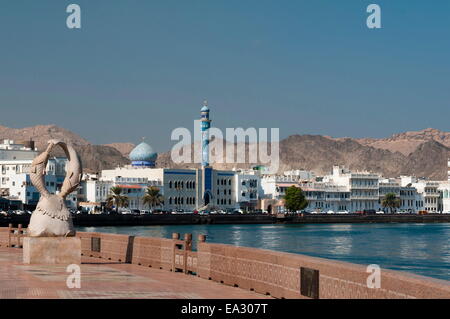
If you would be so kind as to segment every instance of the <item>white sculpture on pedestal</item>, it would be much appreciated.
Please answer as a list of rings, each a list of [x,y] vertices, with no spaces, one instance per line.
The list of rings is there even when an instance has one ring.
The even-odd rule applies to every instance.
[[[29,237],[70,237],[75,236],[75,231],[70,213],[64,202],[66,196],[75,190],[81,181],[82,173],[81,163],[79,158],[73,147],[59,140],[49,140],[47,149],[33,160],[30,172],[30,178],[33,184],[40,193],[41,196],[37,206],[31,217],[27,232]],[[67,173],[59,194],[52,194],[45,188],[45,171],[51,151],[56,145],[60,146],[64,151],[69,161],[66,169]]]

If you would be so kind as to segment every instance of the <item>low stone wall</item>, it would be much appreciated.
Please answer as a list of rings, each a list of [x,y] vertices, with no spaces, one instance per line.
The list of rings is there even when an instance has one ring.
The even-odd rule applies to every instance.
[[[155,238],[145,237],[136,237],[134,239],[132,259],[132,263],[135,264],[162,269],[170,270],[172,269],[174,244],[172,240],[168,239]]]
[[[89,232],[77,232],[77,236],[81,239],[82,255],[106,259],[119,262],[123,262],[173,271],[179,271],[195,273],[196,271],[197,252],[192,252],[192,236],[190,235],[183,240],[179,238],[179,234],[172,239],[144,237],[136,237],[132,236]]]
[[[302,255],[276,252],[267,250],[247,248],[218,244],[198,243],[198,275],[203,278],[246,289],[250,289],[263,294],[268,294],[277,298],[314,298],[333,299],[340,298],[353,299],[368,298],[372,299],[383,298],[450,298],[450,286],[448,282],[400,272],[381,269],[381,288],[367,288],[367,279],[370,274],[366,272],[366,267],[354,264],[311,257]]]
[[[77,237],[81,238],[82,254],[87,256],[101,258],[118,262],[129,262],[129,255],[131,254],[129,244],[131,236],[125,235],[85,232],[77,232]]]
[[[8,237],[9,228],[5,227],[0,227],[0,247],[6,247],[8,246],[8,242],[9,236]]]
[[[11,224],[10,223],[8,227],[0,227],[0,247],[9,247],[22,248],[23,246],[23,239],[26,235],[26,228],[23,228],[21,224],[20,224],[16,227],[15,227]]]

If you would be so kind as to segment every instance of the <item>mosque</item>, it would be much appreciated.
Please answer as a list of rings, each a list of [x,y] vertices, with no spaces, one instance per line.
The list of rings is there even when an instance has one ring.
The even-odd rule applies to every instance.
[[[256,184],[243,182],[246,178],[259,184],[259,177],[249,172],[248,176],[239,171],[228,171],[212,169],[209,162],[209,143],[210,111],[206,101],[201,109],[202,152],[202,168],[187,169],[155,168],[157,154],[150,145],[144,141],[135,147],[130,154],[131,165],[110,170],[103,170],[100,177],[96,180],[90,180],[86,181],[85,193],[87,201],[95,203],[105,203],[111,187],[120,186],[129,200],[129,208],[144,210],[149,208],[142,204],[142,198],[148,186],[154,186],[159,187],[164,198],[164,210],[179,210],[190,211],[202,209],[216,209],[231,210],[239,208],[239,203],[246,199],[256,202],[257,185],[252,191],[242,191],[242,185]],[[245,197],[251,195],[251,199]]]

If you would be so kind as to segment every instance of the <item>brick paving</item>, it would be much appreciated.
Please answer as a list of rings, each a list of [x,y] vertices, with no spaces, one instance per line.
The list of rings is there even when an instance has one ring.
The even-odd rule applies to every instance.
[[[66,271],[66,267],[59,265],[23,265],[22,260],[22,250],[15,248],[0,248],[0,299],[12,299],[19,298],[32,299],[36,298],[55,299],[117,299],[122,298],[131,299],[135,298],[170,299],[256,299],[269,297],[249,291],[216,283],[190,275],[130,264],[109,262],[101,259],[86,257],[82,257],[81,274],[81,288],[68,288],[66,282],[70,273]]]

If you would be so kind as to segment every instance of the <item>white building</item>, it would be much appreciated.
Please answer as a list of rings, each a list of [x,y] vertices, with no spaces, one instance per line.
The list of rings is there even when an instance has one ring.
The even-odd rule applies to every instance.
[[[348,210],[351,212],[355,212],[369,210],[375,210],[378,208],[379,198],[379,183],[380,175],[368,172],[351,172],[350,170],[334,165],[332,174],[324,177],[324,182],[332,183],[332,184],[345,187],[346,190],[350,192],[350,197],[351,203]]]
[[[305,180],[312,181],[316,177],[314,172],[305,170],[292,170],[288,171],[285,171],[283,174],[286,176],[294,178],[294,177],[301,180]]]
[[[442,212],[442,205],[440,187],[441,182],[424,180],[420,180],[410,185],[416,189],[420,199],[423,203],[423,210],[433,213]]]
[[[350,192],[348,188],[344,186],[334,185],[330,183],[322,182],[312,182],[308,183],[305,183],[300,186],[304,192],[305,196],[308,201],[308,207],[305,209],[308,211],[319,211],[326,212],[331,210],[335,212],[342,211],[349,211],[351,208]]]
[[[240,208],[244,210],[250,211],[255,209],[258,203],[259,196],[261,189],[260,176],[259,171],[251,170],[240,170],[235,172],[235,184],[236,196],[235,201]]]

